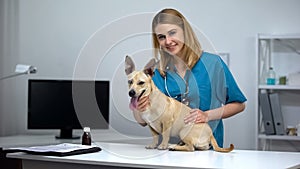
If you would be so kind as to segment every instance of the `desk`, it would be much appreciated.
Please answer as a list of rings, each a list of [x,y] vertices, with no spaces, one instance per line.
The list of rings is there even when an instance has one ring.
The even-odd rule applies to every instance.
[[[254,169],[258,168],[271,169],[279,169],[292,167],[295,168],[300,168],[300,153],[290,152],[253,151],[241,150],[234,150],[229,153],[221,153],[210,150],[208,151],[182,152],[159,150],[148,150],[144,148],[144,145],[134,144],[117,143],[97,142],[96,144],[102,148],[102,151],[95,153],[63,157],[45,156],[31,155],[23,153],[17,153],[7,154],[7,158],[22,159],[23,167],[25,169],[29,168],[33,169],[37,168],[41,169],[68,169],[87,168],[91,169],[98,168],[174,168],[236,168]]]
[[[13,147],[32,146],[45,145],[65,143],[76,143],[80,144],[82,140],[78,139],[56,139],[54,134],[48,134],[44,135],[40,134],[28,134],[26,135],[18,135],[12,136],[0,137],[0,168],[19,169],[23,168],[22,167],[22,161],[17,159],[6,158],[6,154],[2,152],[1,151],[2,147],[3,149]],[[145,138],[131,137],[124,135],[123,135],[116,131],[112,129],[107,129],[109,130],[92,130],[92,137],[93,141],[110,142],[124,143],[143,144],[150,143],[152,138],[151,137]],[[78,131],[81,133],[74,133],[78,135],[82,134],[82,131]]]

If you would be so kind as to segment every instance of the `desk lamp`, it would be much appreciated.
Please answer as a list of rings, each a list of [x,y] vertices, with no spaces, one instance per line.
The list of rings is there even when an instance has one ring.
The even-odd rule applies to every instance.
[[[2,77],[1,76],[0,81],[5,79],[13,77],[22,75],[27,74],[33,74],[37,72],[37,68],[33,66],[29,65],[17,64],[15,70],[15,74],[10,75],[8,76]]]

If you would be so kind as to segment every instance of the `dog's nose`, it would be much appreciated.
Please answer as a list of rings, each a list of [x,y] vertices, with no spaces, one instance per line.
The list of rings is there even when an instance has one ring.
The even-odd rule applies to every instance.
[[[134,97],[136,93],[134,90],[130,90],[129,93],[129,95],[130,97]]]

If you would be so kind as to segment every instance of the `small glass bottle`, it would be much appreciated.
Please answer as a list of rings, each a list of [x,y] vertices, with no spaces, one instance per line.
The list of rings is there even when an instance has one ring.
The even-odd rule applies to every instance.
[[[84,127],[83,132],[84,130],[84,132],[82,136],[82,145],[91,145],[91,138],[90,127]]]
[[[273,67],[270,67],[268,71],[266,81],[267,81],[266,84],[269,85],[275,85],[276,81],[276,74],[274,70],[273,71]]]

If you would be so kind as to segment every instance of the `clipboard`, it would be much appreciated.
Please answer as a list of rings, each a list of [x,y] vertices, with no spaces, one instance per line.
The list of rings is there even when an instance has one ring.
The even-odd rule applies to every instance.
[[[26,152],[25,153],[36,155],[56,156],[66,156],[82,154],[98,152],[102,150],[100,147],[96,146],[92,146],[76,144],[68,143],[61,143],[63,144],[49,145],[38,146],[26,147],[4,148],[1,150],[5,153]]]

